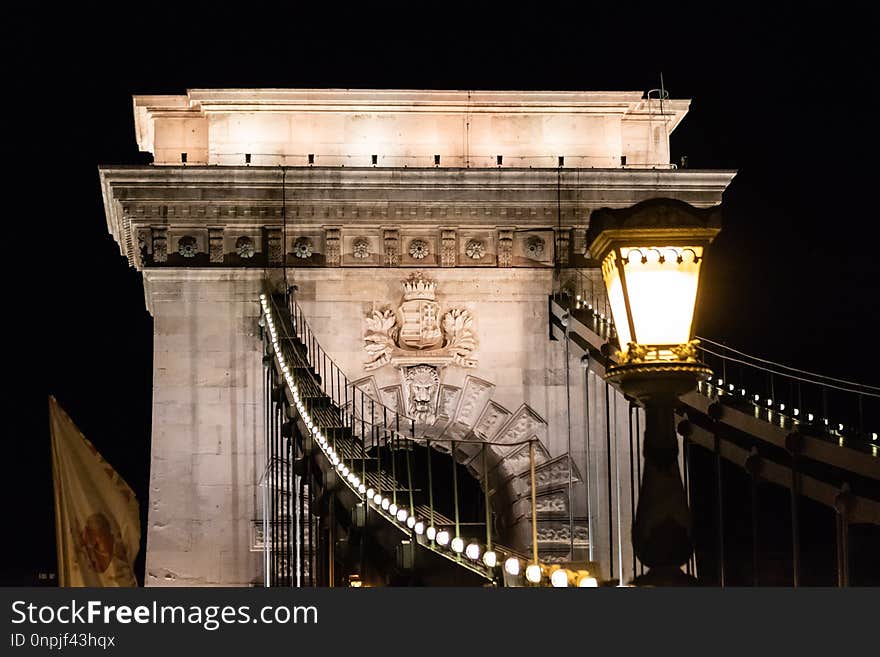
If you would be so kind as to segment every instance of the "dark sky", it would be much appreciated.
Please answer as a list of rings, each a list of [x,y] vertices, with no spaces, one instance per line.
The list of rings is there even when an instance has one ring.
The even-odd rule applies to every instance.
[[[532,2],[481,16],[469,8],[439,5],[418,16],[411,7],[355,14],[334,3],[326,15],[313,15],[291,2],[284,11],[250,2],[229,10],[218,3],[170,9],[140,4],[137,15],[120,15],[121,2],[104,9],[47,9],[28,16],[7,15],[5,125],[6,165],[13,168],[6,213],[7,297],[8,423],[5,487],[13,516],[6,526],[0,581],[29,583],[35,570],[54,569],[54,538],[46,397],[53,393],[85,433],[134,488],[145,510],[149,457],[152,321],[145,309],[140,275],[129,268],[106,229],[96,166],[145,163],[134,141],[131,94],[180,93],[195,87],[332,87],[472,89],[645,90],[658,86],[661,70],[671,97],[693,99],[690,112],[671,139],[674,161],[687,154],[691,168],[734,168],[740,171],[725,196],[725,227],[708,259],[698,332],[759,355],[829,374],[879,384],[874,355],[880,320],[874,282],[879,272],[876,241],[869,232],[876,220],[877,117],[874,68],[876,38],[866,33],[868,19],[834,3],[813,11],[810,3],[768,3],[750,8],[734,2],[643,9],[629,2],[618,13],[604,13],[605,2],[573,9]]]

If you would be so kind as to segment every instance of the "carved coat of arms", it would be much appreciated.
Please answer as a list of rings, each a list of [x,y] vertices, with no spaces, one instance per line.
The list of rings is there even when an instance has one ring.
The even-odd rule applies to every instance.
[[[390,309],[381,311],[375,310],[366,318],[365,343],[364,348],[368,355],[365,370],[374,370],[387,364],[403,366],[422,364],[442,366],[452,363],[465,368],[472,368],[477,366],[472,354],[476,347],[476,337],[472,317],[466,309],[451,309],[441,317],[440,305],[436,300],[436,283],[417,273],[403,283],[404,299],[399,308],[399,315]]]

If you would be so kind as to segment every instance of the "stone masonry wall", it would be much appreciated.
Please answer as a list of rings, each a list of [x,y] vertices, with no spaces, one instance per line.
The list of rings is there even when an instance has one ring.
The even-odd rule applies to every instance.
[[[145,582],[147,586],[249,585],[259,578],[261,553],[251,551],[252,522],[258,507],[263,429],[261,344],[258,329],[260,276],[243,270],[205,271],[145,271],[145,288],[154,319],[154,373],[152,445]]]

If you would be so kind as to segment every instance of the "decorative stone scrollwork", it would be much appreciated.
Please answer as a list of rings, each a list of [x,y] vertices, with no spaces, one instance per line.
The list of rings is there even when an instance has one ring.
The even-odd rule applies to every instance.
[[[499,267],[508,267],[512,266],[512,257],[513,231],[508,229],[499,231],[498,258],[498,263]]]
[[[365,370],[370,371],[378,368],[390,362],[390,356],[396,346],[394,336],[397,321],[394,312],[389,309],[382,311],[374,310],[370,316],[366,318],[366,330],[364,336],[365,343],[364,348],[368,355],[369,360],[365,363]]]
[[[574,463],[569,464],[568,455],[555,458],[552,462],[545,465],[536,471],[535,479],[537,487],[541,488],[567,484],[570,470],[573,481],[580,481],[580,476],[574,467]]]
[[[477,424],[474,428],[474,433],[481,438],[485,440],[489,440],[493,438],[495,434],[507,420],[511,416],[510,412],[505,409],[494,402],[490,402],[487,406]]]
[[[467,242],[465,249],[466,255],[473,260],[478,260],[482,259],[485,253],[485,246],[481,240],[472,239]]]
[[[253,257],[255,253],[255,246],[253,241],[250,237],[242,236],[236,240],[235,246],[237,254],[243,259],[248,259]]]
[[[384,231],[385,266],[394,267],[399,266],[400,256],[398,247],[399,241],[399,232],[394,229],[389,229]]]
[[[193,258],[197,253],[197,243],[195,237],[187,235],[180,238],[178,242],[178,253],[185,258]]]
[[[311,240],[305,237],[300,237],[294,242],[293,251],[294,256],[301,259],[306,259],[311,257],[313,253],[313,249]]]
[[[353,248],[353,256],[357,259],[365,259],[370,257],[369,243],[366,238],[359,238],[354,241]]]
[[[224,261],[223,244],[223,227],[217,228],[209,228],[209,260],[213,263],[221,263]]]
[[[151,229],[152,235],[152,241],[153,261],[157,263],[162,263],[167,262],[167,229],[163,227],[157,227]]]
[[[453,309],[444,316],[442,324],[443,331],[447,339],[446,348],[453,356],[453,362],[462,367],[471,368],[476,366],[476,362],[468,358],[476,347],[476,337],[473,325],[473,318],[466,309]]]
[[[538,513],[558,513],[567,511],[567,499],[564,493],[558,492],[536,497],[536,509]]]
[[[543,257],[545,246],[544,240],[536,235],[527,240],[526,245],[526,251],[529,257],[536,259]]]
[[[556,233],[556,252],[559,264],[563,266],[568,264],[570,237],[570,230],[564,229]]]
[[[561,554],[554,554],[540,553],[539,558],[542,563],[549,564],[563,564],[567,563],[571,561],[569,553]]]
[[[441,266],[446,267],[454,267],[456,264],[456,232],[453,230],[441,230]]]
[[[283,259],[283,251],[281,230],[276,228],[267,229],[267,245],[269,264],[281,264]]]
[[[465,384],[461,399],[460,406],[456,420],[470,426],[474,425],[496,386],[486,381],[473,377],[468,377]]]
[[[425,258],[429,253],[428,243],[423,240],[417,239],[410,242],[409,253],[415,259],[420,260]]]
[[[404,301],[398,309],[403,322],[398,326],[397,315],[391,310],[375,310],[365,319],[364,348],[369,357],[365,364],[365,370],[373,370],[392,362],[392,357],[411,361],[416,355],[423,363],[443,365],[453,363],[465,368],[476,367],[476,361],[471,358],[476,347],[476,335],[473,318],[466,309],[452,309],[441,317],[439,303],[435,300],[436,282],[429,280],[419,273],[415,273],[412,277],[404,282]]]
[[[340,229],[336,228],[327,228],[325,231],[325,250],[326,264],[329,266],[339,266],[341,258],[340,249]]]
[[[567,524],[548,524],[543,525],[539,524],[537,531],[537,540],[543,542],[567,542],[571,540],[571,530]],[[589,539],[589,534],[588,527],[583,525],[574,525],[574,541],[577,543],[586,543]]]

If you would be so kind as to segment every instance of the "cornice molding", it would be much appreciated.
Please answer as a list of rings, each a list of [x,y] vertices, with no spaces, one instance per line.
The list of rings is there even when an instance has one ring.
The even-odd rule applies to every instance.
[[[293,230],[319,232],[329,225],[341,229],[343,234],[380,227],[436,232],[439,246],[442,230],[482,230],[494,232],[499,227],[521,230],[575,229],[575,244],[588,226],[590,212],[599,207],[626,207],[657,195],[679,199],[700,207],[717,205],[735,172],[708,170],[673,171],[610,169],[406,169],[289,167],[282,173],[281,167],[101,167],[99,171],[108,227],[132,267],[143,268],[137,232],[149,228],[206,230],[232,231],[262,231],[280,228],[286,219],[289,237]],[[220,247],[214,232],[215,259]]]

